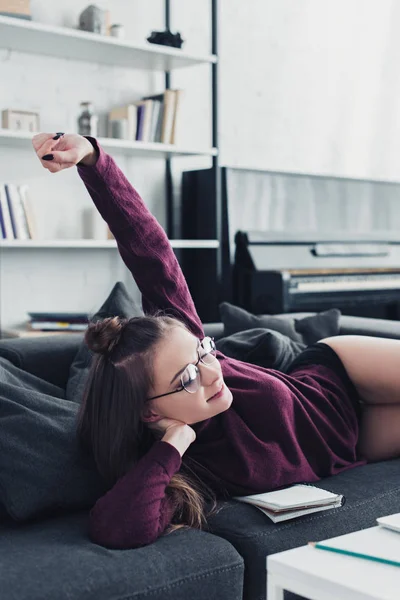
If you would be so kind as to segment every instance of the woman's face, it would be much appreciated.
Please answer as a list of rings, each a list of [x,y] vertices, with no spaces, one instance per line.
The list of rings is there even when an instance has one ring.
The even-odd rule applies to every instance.
[[[190,425],[202,421],[218,414],[228,409],[232,402],[232,394],[224,383],[220,363],[215,357],[209,364],[204,364],[200,361],[198,352],[200,340],[181,326],[177,326],[169,329],[162,341],[157,344],[154,353],[153,364],[155,381],[149,397],[157,396],[171,392],[182,386],[181,377],[182,372],[188,364],[197,364],[200,378],[199,387],[194,393],[189,393],[185,390],[148,401],[148,408],[156,415],[161,418],[166,417],[178,420]]]

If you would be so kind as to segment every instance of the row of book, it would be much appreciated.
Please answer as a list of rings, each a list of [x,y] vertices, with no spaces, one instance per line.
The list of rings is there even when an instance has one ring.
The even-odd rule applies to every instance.
[[[28,314],[30,318],[28,325],[28,330],[35,331],[73,331],[77,332],[87,330],[89,319],[88,313],[72,313],[36,312],[30,312]]]
[[[15,239],[22,240],[34,239],[36,236],[34,221],[29,201],[28,190],[28,185],[18,185],[11,183],[4,184],[0,182],[0,239],[4,239],[11,240]]]
[[[158,143],[171,144],[176,143],[176,136],[179,107],[182,91],[178,89],[167,89],[163,93],[151,96],[145,97],[138,101],[124,106],[112,109],[108,114],[109,124],[109,137],[115,137],[115,121],[124,122],[123,138],[133,141],[154,142]]]

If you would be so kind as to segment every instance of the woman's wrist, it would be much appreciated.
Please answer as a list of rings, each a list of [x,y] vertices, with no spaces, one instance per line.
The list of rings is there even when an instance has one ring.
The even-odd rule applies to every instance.
[[[167,430],[161,440],[170,444],[177,449],[181,456],[185,453],[188,448],[195,439],[196,435],[193,429],[186,425],[181,427],[174,427]]]
[[[81,165],[88,166],[94,166],[96,163],[98,158],[97,153],[95,149],[89,141],[88,143],[90,147],[88,150],[88,152],[85,156],[80,162],[79,164]]]

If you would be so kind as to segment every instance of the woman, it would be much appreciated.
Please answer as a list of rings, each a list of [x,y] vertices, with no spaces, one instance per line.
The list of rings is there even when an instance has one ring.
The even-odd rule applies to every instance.
[[[204,524],[205,500],[263,492],[299,482],[310,482],[374,460],[400,455],[400,342],[393,340],[354,336],[332,337],[308,348],[293,362],[287,374],[231,359],[216,351],[213,341],[205,336],[182,273],[166,235],[111,157],[93,140],[79,135],[42,134],[33,137],[33,145],[43,166],[53,173],[77,165],[79,174],[95,204],[116,239],[120,253],[142,292],[145,317],[129,319],[111,318],[88,326],[86,341],[97,356],[93,362],[79,416],[78,433],[94,456],[98,469],[108,483],[109,491],[97,501],[90,514],[90,533],[92,541],[111,548],[131,548],[154,542],[160,535],[183,525],[200,527]]]

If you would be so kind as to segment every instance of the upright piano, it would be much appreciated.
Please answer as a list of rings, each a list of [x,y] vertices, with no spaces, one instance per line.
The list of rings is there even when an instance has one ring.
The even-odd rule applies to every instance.
[[[238,231],[235,237],[235,256],[233,274],[235,303],[257,314],[323,310],[333,307],[340,308],[344,314],[353,314],[398,319],[400,302],[400,239],[382,239],[376,234],[362,235],[333,235],[266,233],[255,231],[246,232]]]

